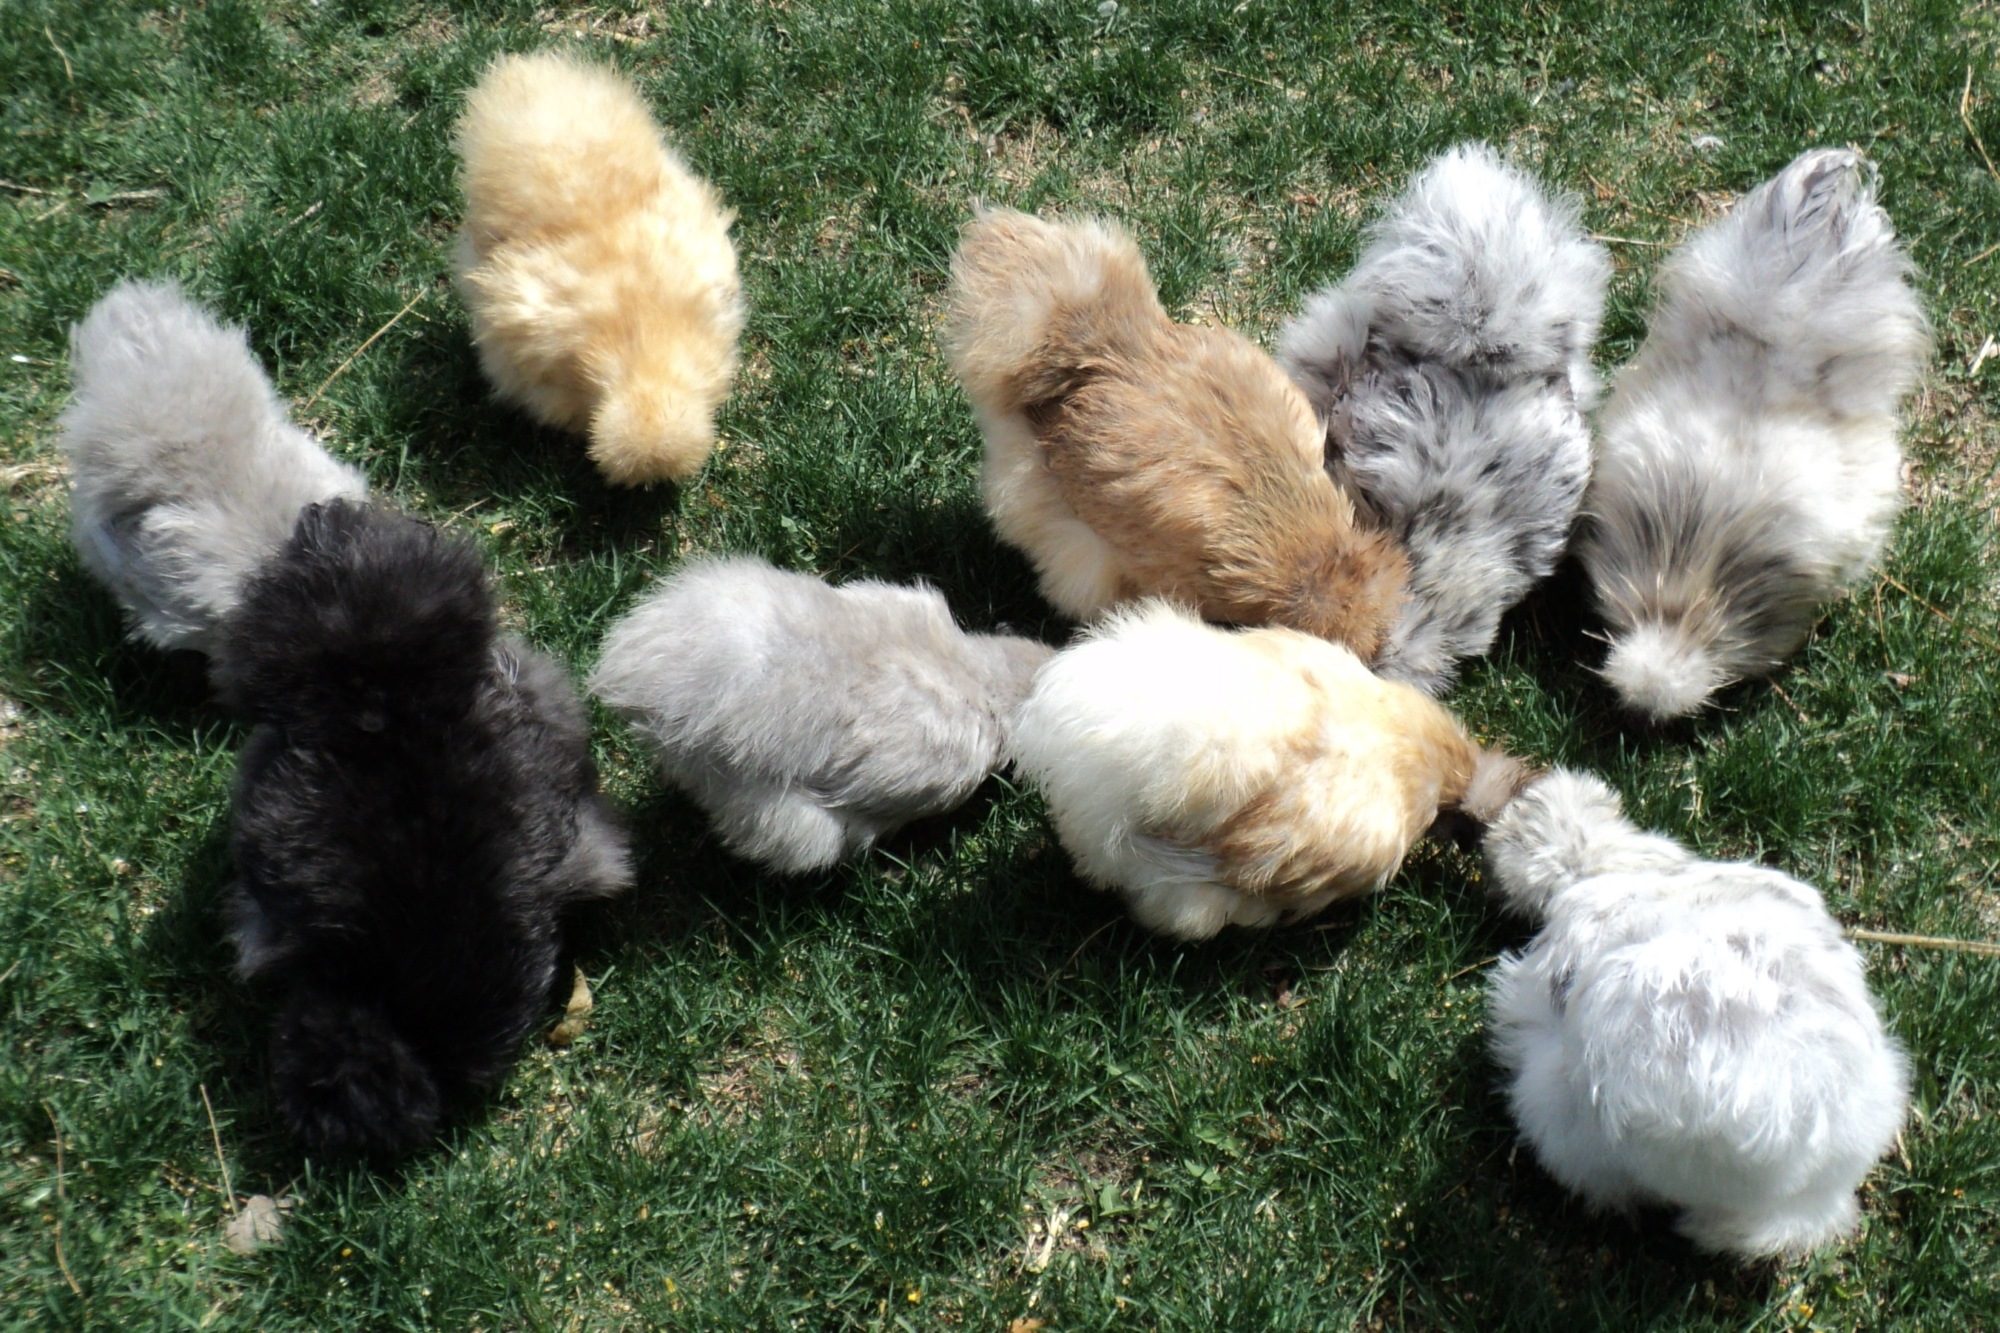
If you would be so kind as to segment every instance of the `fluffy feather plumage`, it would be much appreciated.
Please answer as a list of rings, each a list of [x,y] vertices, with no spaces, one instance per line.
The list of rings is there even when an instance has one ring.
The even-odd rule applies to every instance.
[[[1375,665],[1381,673],[1437,695],[1452,682],[1459,659],[1489,650],[1503,614],[1559,562],[1590,475],[1592,447],[1584,414],[1594,403],[1597,383],[1588,358],[1601,318],[1610,266],[1605,250],[1586,236],[1574,201],[1550,199],[1527,174],[1505,164],[1488,146],[1456,147],[1435,159],[1372,226],[1368,243],[1349,278],[1314,295],[1280,334],[1279,358],[1326,424],[1329,470],[1401,540],[1410,560],[1410,593]]]
[[[911,820],[957,807],[997,764],[1007,718],[1051,650],[1027,639],[961,632],[936,590],[865,580],[834,587],[807,575],[780,571],[755,558],[697,560],[676,573],[610,630],[589,688],[638,727],[657,750],[664,776],[705,808],[733,852],[795,874],[825,868]]]
[[[1221,631],[1168,602],[1152,601],[1117,610],[1043,668],[1015,720],[1010,756],[1044,792],[1061,841],[1087,880],[1122,893],[1133,916],[1153,930],[1184,938],[1206,938],[1229,924],[1264,926],[1312,915],[1333,900],[1379,889],[1442,810],[1461,808],[1482,821],[1510,797],[1521,773],[1512,760],[1477,746],[1447,711],[1417,690],[1373,676],[1349,650],[1285,628]]]
[[[589,454],[607,478],[620,485],[686,479],[700,468],[715,444],[714,415],[732,383],[745,311],[729,227],[733,217],[712,186],[693,174],[665,139],[635,88],[614,71],[562,53],[501,57],[472,91],[456,131],[467,207],[458,253],[458,275],[483,367],[498,393],[549,425],[589,432]]]
[[[290,542],[254,577],[226,628],[217,670],[257,726],[239,764],[234,797],[232,927],[242,975],[277,981],[287,991],[273,1032],[272,1065],[277,1100],[290,1127],[313,1150],[399,1152],[429,1139],[453,1102],[497,1084],[552,996],[565,908],[619,892],[630,880],[625,838],[597,793],[584,711],[562,667],[519,640],[501,634],[479,554],[418,521],[383,509],[338,502],[306,509]]]
[[[1704,1248],[1748,1258],[1803,1253],[1850,1231],[1858,1216],[1855,1188],[1891,1144],[1906,1113],[1907,1059],[1885,1030],[1856,953],[1811,887],[1764,866],[1699,861],[1671,840],[1635,829],[1604,783],[1560,770],[1538,780],[1502,811],[1485,840],[1496,889],[1511,907],[1544,922],[1526,951],[1503,959],[1488,990],[1492,1038],[1519,1125],[1549,1172],[1598,1208],[1660,1202],[1680,1209],[1682,1231]]]
[[[110,588],[131,619],[133,636],[162,649],[214,652],[222,621],[236,606],[245,580],[288,539],[302,507],[315,501],[366,494],[360,472],[331,458],[312,438],[293,426],[241,329],[222,325],[172,283],[126,282],[102,297],[70,334],[74,398],[61,420],[61,446],[72,473],[72,538],[86,568]]]
[[[1897,407],[1922,372],[1928,329],[1890,222],[1874,199],[1872,168],[1855,152],[1824,149],[1807,152],[1686,243],[1666,264],[1646,343],[1619,376],[1602,416],[1599,464],[1585,505],[1590,521],[1580,548],[1612,639],[1604,673],[1627,706],[1659,719],[1692,713],[1730,681],[1771,674],[1802,644],[1823,607],[1878,560],[1901,499]]]
[[[1133,597],[1157,594],[1180,597],[1218,621],[1291,626],[1373,655],[1402,595],[1405,561],[1393,541],[1360,525],[1350,499],[1323,473],[1320,432],[1302,395],[1260,349],[1228,330],[1175,324],[1160,305],[1142,256],[1125,231],[1105,221],[1054,223],[1009,210],[985,210],[967,227],[954,258],[945,352],[972,402],[986,443],[983,483],[986,505],[1000,535],[1034,561],[1045,597],[1080,620]]]

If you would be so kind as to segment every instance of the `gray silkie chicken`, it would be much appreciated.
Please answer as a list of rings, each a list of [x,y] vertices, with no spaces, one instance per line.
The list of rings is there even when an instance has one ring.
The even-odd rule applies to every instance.
[[[912,820],[948,811],[963,803],[999,763],[1008,720],[1051,649],[1022,637],[963,633],[936,590],[863,580],[838,587],[746,557],[698,559],[676,572],[610,629],[590,685],[592,693],[639,729],[656,751],[664,777],[707,811],[731,851],[782,872],[801,873],[826,868]]]
[[[61,447],[72,473],[72,539],[86,568],[110,589],[129,617],[133,636],[163,650],[193,649],[213,656],[225,618],[236,608],[247,579],[289,539],[303,507],[318,501],[365,498],[366,484],[361,472],[332,458],[314,439],[293,425],[241,329],[223,325],[170,282],[125,281],[100,299],[70,334],[74,400],[61,418]]]
[[[1923,371],[1929,330],[1890,221],[1875,200],[1873,169],[1852,150],[1808,150],[1684,244],[1665,264],[1646,341],[1618,377],[1601,416],[1598,466],[1585,504],[1589,522],[1578,546],[1611,641],[1602,672],[1627,708],[1658,721],[1693,713],[1730,682],[1769,675],[1802,646],[1825,605],[1869,572],[1882,554],[1901,499],[1898,406]]]

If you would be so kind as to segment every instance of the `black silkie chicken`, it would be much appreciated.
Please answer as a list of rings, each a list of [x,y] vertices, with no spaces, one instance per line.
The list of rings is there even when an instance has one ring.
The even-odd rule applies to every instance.
[[[227,624],[218,666],[223,689],[257,725],[236,774],[232,844],[238,875],[229,906],[240,974],[282,987],[270,1054],[275,1094],[285,1121],[309,1149],[394,1154],[428,1141],[454,1106],[499,1083],[549,1003],[560,965],[562,916],[571,905],[619,893],[631,880],[625,836],[597,792],[584,711],[563,668],[499,627],[484,564],[474,548],[393,509],[343,501],[306,507],[288,544],[257,573]]]

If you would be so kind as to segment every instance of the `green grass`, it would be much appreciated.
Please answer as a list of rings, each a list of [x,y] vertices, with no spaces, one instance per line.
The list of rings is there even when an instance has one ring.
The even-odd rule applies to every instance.
[[[968,623],[1065,634],[978,510],[976,432],[933,341],[947,254],[974,198],[1115,212],[1135,225],[1173,309],[1260,335],[1350,260],[1369,206],[1441,146],[1480,135],[1580,193],[1619,263],[1602,359],[1613,365],[1638,342],[1658,248],[1809,144],[1852,142],[1874,154],[1937,323],[1937,359],[1913,408],[1911,505],[1882,581],[1837,609],[1776,688],[1741,688],[1698,724],[1652,734],[1621,725],[1594,679],[1573,576],[1527,605],[1453,699],[1480,730],[1606,773],[1645,819],[1717,855],[1763,857],[1820,883],[1846,922],[1954,937],[2000,937],[1996,360],[1969,370],[2000,312],[2000,185],[1958,117],[1969,68],[1974,131],[2000,151],[1993,8],[1942,4],[1538,3],[1337,6],[1212,0],[991,0],[671,5],[648,11],[361,0],[178,6],[8,0],[0,20],[0,695],[0,1321],[51,1327],[998,1327],[1027,1316],[1060,1328],[1996,1328],[2000,1316],[2000,961],[1867,945],[1890,1022],[1914,1053],[1916,1118],[1868,1187],[1862,1236],[1796,1269],[1739,1271],[1696,1255],[1662,1222],[1591,1218],[1517,1150],[1480,1041],[1481,964],[1523,937],[1483,905],[1470,858],[1426,849],[1384,895],[1307,927],[1183,948],[1146,937],[1073,877],[1033,798],[996,781],[967,811],[819,882],[773,882],[726,858],[614,726],[599,729],[600,757],[644,847],[641,888],[579,931],[599,1008],[575,1048],[531,1050],[490,1110],[393,1174],[305,1162],[277,1128],[262,1080],[262,997],[232,981],[216,915],[237,725],[206,702],[198,672],[121,641],[117,612],[71,555],[52,427],[67,390],[63,331],[118,276],[170,273],[244,323],[300,416],[387,494],[482,540],[528,633],[581,667],[612,614],[688,552],[743,548],[822,574],[932,578]],[[493,52],[563,40],[616,57],[733,205],[753,315],[721,453],[682,491],[612,493],[567,440],[487,401],[445,273],[456,204],[447,132],[460,94]],[[204,1091],[235,1194],[282,1193],[294,1203],[283,1245],[238,1259],[220,1245],[226,1207]],[[414,297],[411,312],[349,365],[348,357]]]

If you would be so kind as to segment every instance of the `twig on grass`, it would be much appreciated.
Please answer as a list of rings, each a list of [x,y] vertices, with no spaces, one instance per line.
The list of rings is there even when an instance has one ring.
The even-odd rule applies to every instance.
[[[1269,79],[1205,61],[1197,61],[1198,66],[1213,73],[1236,78],[1283,93],[1288,91],[1285,85]]]
[[[429,292],[427,287],[419,290],[398,313],[374,332],[329,375],[300,408],[301,415],[313,406],[329,386],[412,309]]]
[[[50,1120],[55,1142],[55,1185],[58,1206],[55,1214],[54,1229],[54,1249],[59,1268],[72,1292],[81,1300],[85,1294],[67,1264],[62,1238],[63,1216],[65,1209],[63,1136],[59,1123],[51,1106],[45,1102],[44,1110]]]
[[[1936,950],[1965,952],[2000,958],[2000,943],[1881,931],[1852,927],[1844,931],[1847,937],[1853,940]]]
[[[90,206],[105,207],[126,202],[148,201],[164,197],[169,192],[163,187],[150,187],[136,190],[113,192],[99,196],[85,195],[84,202]],[[20,194],[57,200],[56,209],[65,206],[70,200],[59,191],[30,186],[0,178],[0,189]]]
[[[1959,117],[1986,167],[1996,181],[2000,181],[2000,171],[1987,151],[1975,127],[1970,114],[1972,83],[1974,71],[1968,64],[1965,82],[1958,109]]]
[[[1994,336],[1988,335],[1967,370],[1967,377],[1970,378],[1977,375],[1984,362],[1998,350]]]
[[[1649,240],[1597,233],[1591,233],[1590,238],[1601,243],[1652,248],[1667,248],[1671,246],[1671,242]]]
[[[209,1096],[204,1082],[200,1087],[200,1093],[207,1116],[213,1144],[222,1178],[227,1210],[232,1214],[235,1212],[235,1198],[232,1184],[220,1141],[219,1132]]]
[[[1812,721],[1809,717],[1776,680],[1771,680],[1769,684],[1778,697],[1787,705],[1804,726],[1812,726]]]
[[[62,47],[56,40],[49,25],[44,25],[44,35],[63,63],[67,80],[71,85],[75,83],[73,67],[69,57]]]
[[[1118,916],[1107,920],[1083,940],[1061,966],[1050,974],[1045,983],[1044,990],[1045,994],[1052,990],[1055,983],[1068,969],[1091,943],[1118,921]]]
[[[1996,243],[1966,261],[1962,267],[1969,267],[1977,264],[2000,251],[2000,243]]]
[[[284,222],[277,230],[282,232],[307,220],[321,211],[323,204],[323,199],[313,203],[303,211]]]
[[[2000,645],[1967,627],[1960,625],[1956,618],[1913,591],[1887,572],[1883,572],[1880,577],[1885,582],[1902,592],[1931,614],[1964,633],[1980,645],[1996,652],[2000,652]]]
[[[1460,969],[1448,975],[1443,979],[1446,984],[1491,965],[1499,960],[1499,956],[1495,955],[1484,959]]]
[[[96,197],[86,196],[85,203],[97,207],[108,207],[119,203],[148,201],[164,197],[168,191],[163,188],[147,188],[137,190],[116,192]]]

